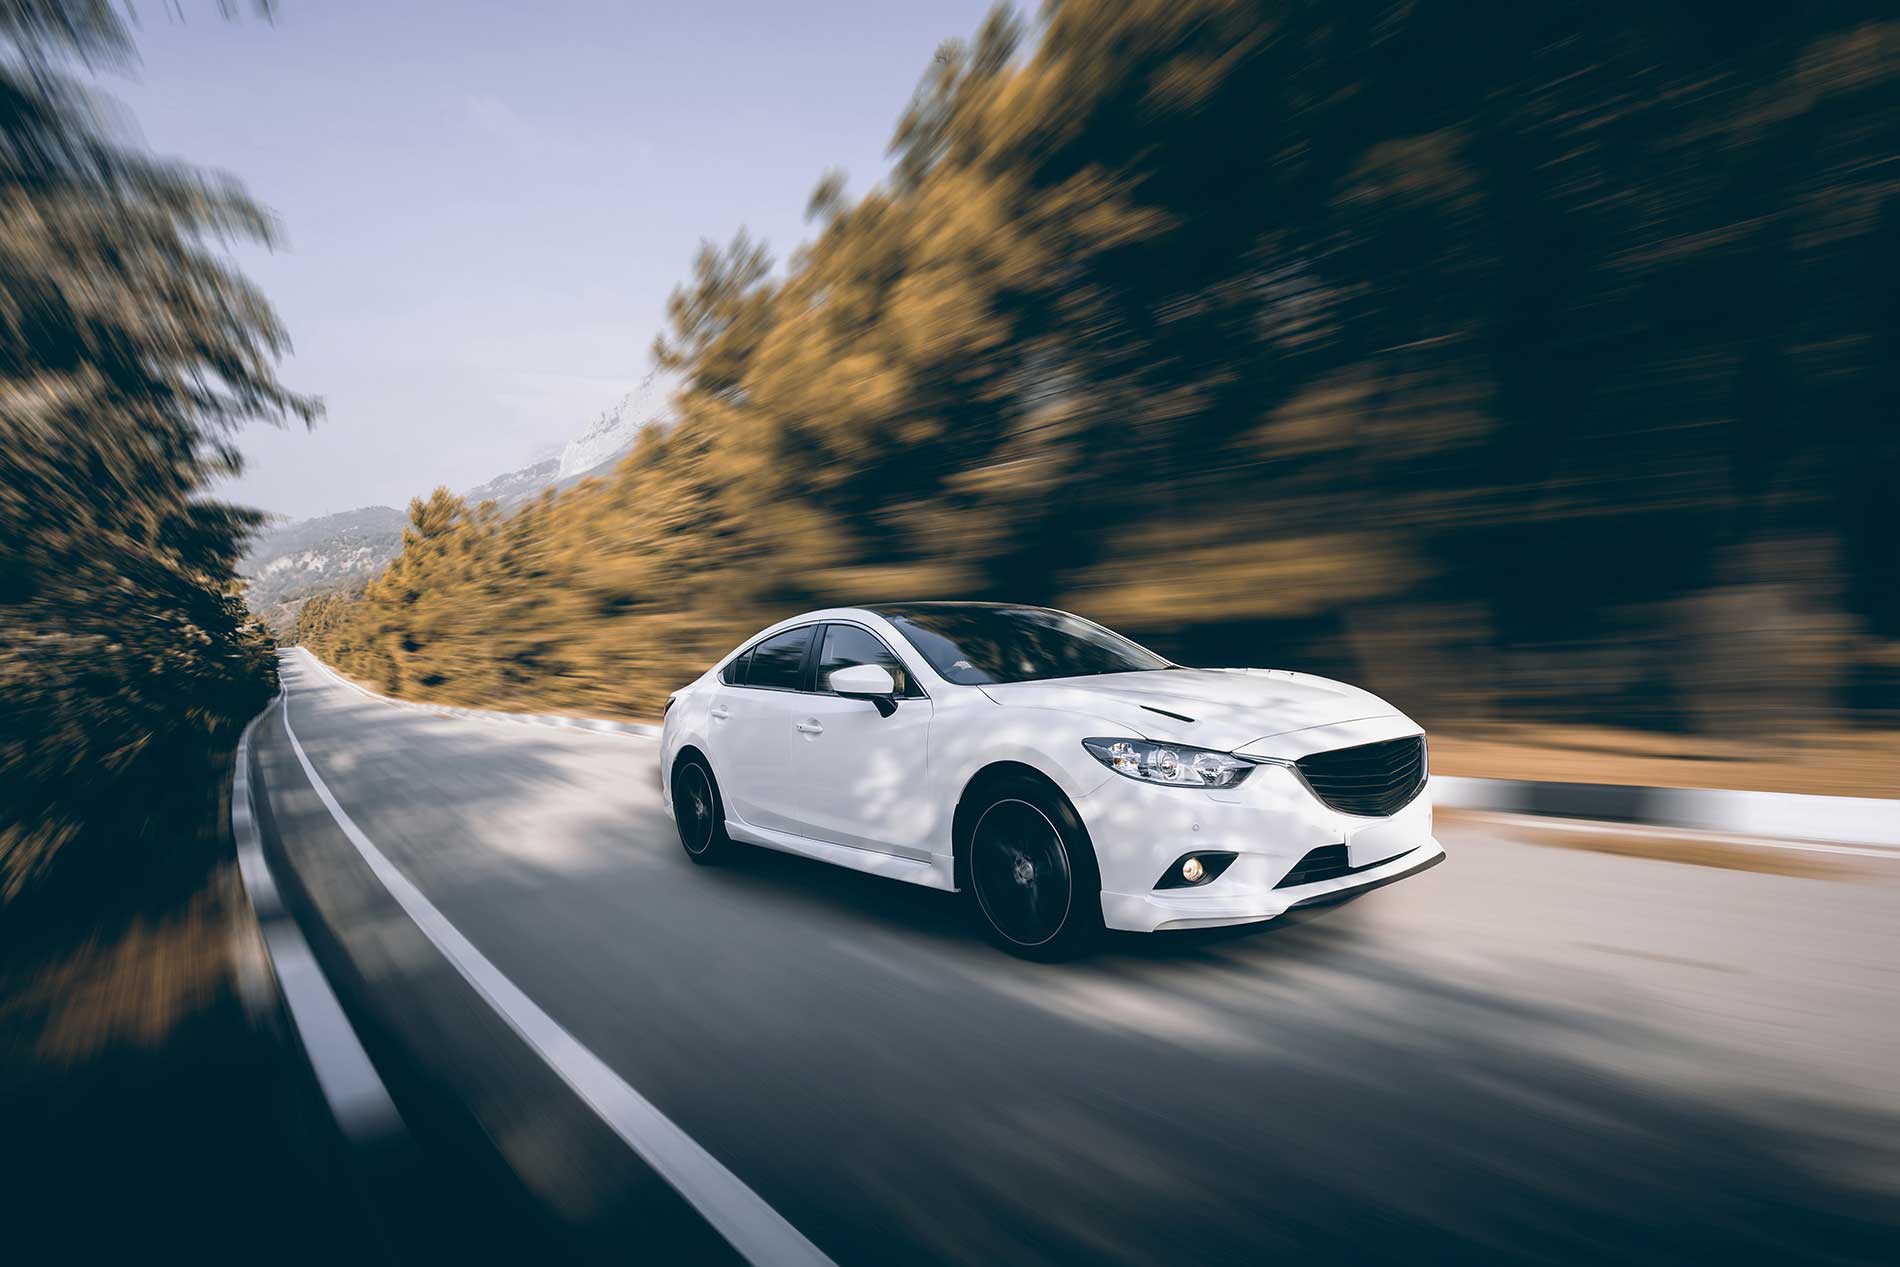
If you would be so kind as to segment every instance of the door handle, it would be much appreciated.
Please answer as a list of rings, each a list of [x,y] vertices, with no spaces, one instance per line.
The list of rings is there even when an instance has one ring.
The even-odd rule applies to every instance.
[[[798,732],[809,735],[823,734],[823,726],[815,720],[808,720],[796,724],[795,728]]]
[[[715,706],[710,711],[710,715],[713,720],[718,721],[726,720],[729,716],[729,710],[724,706]]]

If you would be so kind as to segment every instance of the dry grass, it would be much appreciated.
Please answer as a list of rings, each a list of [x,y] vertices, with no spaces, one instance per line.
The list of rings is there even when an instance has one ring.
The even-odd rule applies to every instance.
[[[1463,732],[1431,733],[1433,772],[1452,775],[1563,782],[1742,789],[1813,794],[1900,798],[1900,731],[1837,731],[1738,741],[1600,727],[1510,724]]]

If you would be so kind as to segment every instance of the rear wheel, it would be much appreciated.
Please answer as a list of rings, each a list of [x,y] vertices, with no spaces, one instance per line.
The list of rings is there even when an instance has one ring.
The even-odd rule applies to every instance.
[[[723,805],[710,769],[701,757],[688,755],[675,767],[671,789],[675,821],[683,847],[691,860],[700,865],[713,865],[728,859],[736,847],[724,830]]]
[[[1045,784],[1027,777],[1012,777],[988,786],[970,819],[965,855],[967,885],[980,923],[991,940],[1019,957],[1060,961],[1086,949],[1101,931],[1100,883],[1092,848],[1079,818],[1063,797]]]

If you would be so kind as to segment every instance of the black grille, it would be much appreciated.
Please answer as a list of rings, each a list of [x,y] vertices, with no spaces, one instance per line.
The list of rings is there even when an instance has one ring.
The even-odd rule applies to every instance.
[[[1313,754],[1296,763],[1306,782],[1325,804],[1343,813],[1368,817],[1388,817],[1412,802],[1426,780],[1426,748],[1422,735]]]
[[[1284,888],[1336,878],[1350,873],[1347,848],[1343,843],[1317,847],[1302,857],[1275,887]]]
[[[1313,849],[1303,856],[1286,875],[1276,884],[1275,888],[1287,888],[1334,879],[1359,873],[1383,866],[1410,851],[1357,866],[1350,865],[1347,848],[1344,844],[1333,844]]]

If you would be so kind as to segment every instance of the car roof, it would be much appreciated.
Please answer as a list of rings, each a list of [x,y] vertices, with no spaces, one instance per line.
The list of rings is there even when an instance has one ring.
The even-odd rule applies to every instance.
[[[912,601],[871,604],[863,606],[862,610],[886,616],[916,611],[931,611],[948,609],[975,608],[1025,610],[1053,610],[1032,604],[969,600],[918,600]]]
[[[1026,604],[967,600],[919,600],[915,601],[827,607],[799,613],[763,627],[745,640],[727,658],[760,639],[803,625],[819,623],[829,620],[861,620],[869,616],[885,622],[910,614],[967,609],[1027,610],[1054,610]]]

